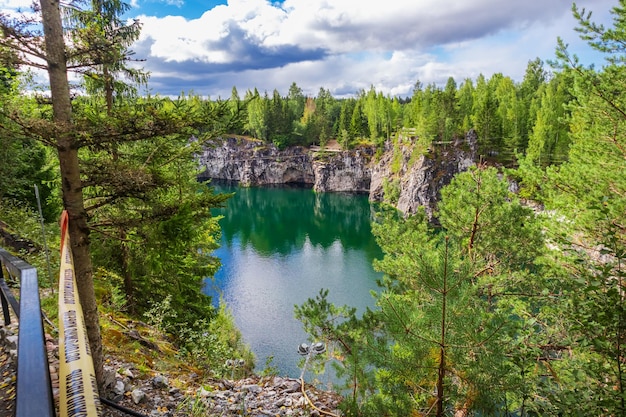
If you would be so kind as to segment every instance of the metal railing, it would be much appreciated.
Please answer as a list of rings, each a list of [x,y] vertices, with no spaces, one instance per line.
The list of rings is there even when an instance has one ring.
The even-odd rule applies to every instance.
[[[41,312],[37,271],[34,267],[0,248],[0,299],[6,326],[11,323],[9,307],[13,310],[19,322],[17,358],[16,417],[55,417],[55,412]],[[20,291],[19,304],[13,295],[5,280],[5,272],[12,279],[20,282]]]

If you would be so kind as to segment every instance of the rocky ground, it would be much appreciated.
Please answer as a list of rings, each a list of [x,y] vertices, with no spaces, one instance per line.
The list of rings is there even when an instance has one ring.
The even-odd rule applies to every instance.
[[[0,330],[0,338],[2,338],[2,343],[0,343],[0,417],[11,417],[14,415],[15,407],[15,393],[16,375],[15,356],[12,351],[10,353],[9,345],[12,339],[6,340],[5,335],[13,335],[13,329],[9,329],[8,333],[3,326]]]
[[[138,416],[161,417],[206,416],[249,416],[253,417],[300,416],[339,416],[338,405],[341,399],[336,393],[321,391],[307,385],[303,395],[299,379],[255,376],[237,380],[194,381],[198,376],[189,375],[187,381],[181,384],[181,378],[171,382],[167,375],[157,374],[147,375],[134,368],[132,364],[121,362],[108,356],[105,367],[108,387],[106,402],[117,406],[103,405],[103,416],[108,417]],[[15,395],[16,331],[15,326],[0,327],[0,417],[12,417],[14,413]],[[47,335],[47,346],[55,401],[58,401],[58,343]]]

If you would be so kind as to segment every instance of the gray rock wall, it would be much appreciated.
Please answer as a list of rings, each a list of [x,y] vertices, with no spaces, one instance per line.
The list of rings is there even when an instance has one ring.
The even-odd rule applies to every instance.
[[[314,190],[318,192],[346,192],[369,193],[371,178],[371,161],[373,153],[373,148],[360,148],[355,150],[338,152],[328,152],[321,156],[318,152],[313,160],[314,182]]]
[[[451,181],[455,174],[465,171],[474,164],[477,158],[477,137],[475,131],[470,131],[463,140],[458,140],[454,143],[433,144],[426,154],[419,157],[410,165],[410,159],[413,148],[410,143],[401,145],[401,169],[394,175],[391,171],[390,164],[393,157],[390,149],[381,160],[380,166],[373,169],[374,176],[371,183],[379,188],[372,187],[369,198],[374,201],[380,201],[382,183],[387,179],[394,179],[399,182],[400,192],[396,207],[405,214],[414,214],[420,206],[424,206],[427,216],[431,219],[436,208],[436,204],[440,197],[440,190]]]
[[[349,192],[368,193],[371,201],[380,202],[385,200],[385,184],[394,181],[399,191],[396,207],[405,214],[414,214],[420,206],[424,206],[428,215],[432,216],[441,188],[450,182],[454,175],[469,168],[476,160],[476,134],[471,130],[465,138],[454,143],[434,144],[427,153],[411,161],[415,138],[399,138],[394,148],[389,142],[380,157],[375,158],[373,148],[363,148],[347,151],[314,151],[301,147],[296,147],[280,150],[273,145],[258,141],[234,138],[217,139],[207,144],[198,159],[203,172],[199,177],[236,181],[246,186],[295,183],[310,184],[316,192]]]
[[[204,151],[199,156],[199,163],[203,171],[200,177],[240,182],[243,186],[255,186],[273,184],[293,183],[314,184],[314,176],[310,154],[304,147],[294,147],[281,151],[273,145],[257,141],[234,138],[216,139],[205,145]]]

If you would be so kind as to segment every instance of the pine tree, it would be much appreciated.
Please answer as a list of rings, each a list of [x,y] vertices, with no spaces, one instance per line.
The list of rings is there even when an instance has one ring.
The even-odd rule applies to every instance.
[[[501,122],[498,117],[497,110],[498,105],[495,95],[495,86],[500,75],[494,75],[491,79],[487,80],[481,73],[476,81],[471,121],[478,133],[479,141],[479,152],[485,157],[489,157],[493,156],[498,152],[501,138]]]
[[[461,85],[457,92],[457,98],[459,109],[459,115],[461,132],[467,132],[474,127],[471,117],[473,108],[474,90],[472,79],[466,79]]]
[[[558,74],[542,89],[541,104],[537,112],[535,123],[530,134],[526,156],[532,163],[541,166],[548,166],[565,160],[569,145],[569,131],[567,105],[570,99],[566,84],[567,76],[563,74]]]
[[[111,111],[114,104],[114,96],[121,97],[127,95],[134,96],[138,86],[145,85],[148,79],[147,73],[130,65],[134,54],[129,48],[139,38],[141,27],[139,21],[135,20],[129,24],[122,20],[121,16],[130,9],[130,4],[119,0],[90,0],[88,8],[82,8],[71,7],[66,10],[67,19],[73,28],[70,32],[72,43],[72,51],[69,56],[68,69],[74,69],[83,75],[87,94],[104,94],[107,108]]]
[[[519,127],[520,130],[518,135],[522,142],[517,145],[519,145],[518,152],[523,153],[527,147],[530,133],[532,130],[537,116],[536,111],[537,106],[533,106],[539,99],[542,89],[545,85],[547,79],[547,75],[542,61],[538,58],[528,62],[524,77],[518,88],[518,96],[520,104],[521,120]]]
[[[438,213],[442,228],[435,228],[428,223],[423,212],[405,219],[399,219],[395,213],[388,213],[372,227],[385,256],[374,266],[385,274],[375,308],[366,312],[360,320],[350,310],[329,305],[324,294],[296,310],[310,333],[331,343],[343,359],[339,368],[352,392],[347,405],[353,415],[469,415],[480,412],[486,415],[524,410],[528,399],[537,392],[536,379],[545,370],[536,358],[548,336],[532,326],[537,318],[548,319],[536,303],[516,302],[514,294],[525,293],[540,300],[544,285],[532,279],[529,271],[538,267],[537,260],[544,247],[538,223],[529,209],[523,207],[509,191],[507,182],[499,178],[496,170],[479,168],[460,174],[443,191]],[[527,377],[519,377],[523,369]]]
[[[568,329],[568,337],[561,340],[570,354],[553,370],[558,379],[551,384],[546,396],[555,408],[554,413],[568,413],[574,409],[584,415],[626,415],[624,357],[626,322],[624,303],[624,287],[626,252],[626,180],[623,174],[626,170],[626,99],[626,71],[624,54],[626,2],[622,0],[613,9],[613,28],[594,24],[590,13],[573,5],[572,9],[582,38],[598,51],[605,54],[606,64],[600,71],[582,65],[559,40],[557,68],[561,69],[573,98],[568,104],[570,145],[566,163],[546,168],[545,174],[534,172],[535,177],[527,176],[525,180],[535,184],[550,216],[546,229],[549,237],[560,250],[560,255],[554,259],[554,273],[567,300],[561,313]],[[535,127],[538,137],[546,140],[532,155],[546,155],[546,143],[551,136],[538,134],[561,128],[553,123]],[[542,121],[543,105],[538,114],[537,125]],[[552,94],[559,90],[551,86]]]

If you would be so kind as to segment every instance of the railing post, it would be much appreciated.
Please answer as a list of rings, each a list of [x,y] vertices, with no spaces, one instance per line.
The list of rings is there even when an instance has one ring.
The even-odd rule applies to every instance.
[[[10,314],[9,305],[14,311],[17,317],[19,314],[19,305],[15,299],[15,298],[11,296],[11,292],[7,284],[4,275],[5,269],[10,276],[10,272],[11,273],[8,267],[8,261],[3,260],[5,259],[3,254],[10,255],[0,247],[0,297],[2,305],[5,322],[5,326],[10,324]]]
[[[5,296],[5,289],[6,285],[4,281],[0,275],[0,300],[4,318],[5,326],[8,326],[10,323],[10,315],[8,303],[7,299]]]

